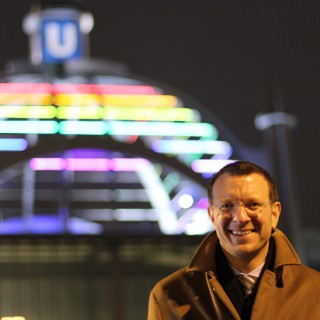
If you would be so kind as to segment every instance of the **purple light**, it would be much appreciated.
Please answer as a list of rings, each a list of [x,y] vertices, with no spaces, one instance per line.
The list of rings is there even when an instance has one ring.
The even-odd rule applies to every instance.
[[[32,217],[30,221],[23,220],[23,217],[15,217],[9,218],[3,221],[0,226],[0,234],[29,234],[27,233],[36,234],[61,234],[66,232],[66,227],[58,216],[50,215],[38,215]],[[68,231],[73,234],[99,234],[103,231],[102,226],[97,223],[77,218],[70,218],[68,222]]]
[[[65,169],[69,171],[110,171],[112,168],[112,164],[110,159],[84,158],[79,159],[73,158],[70,158],[66,159],[66,167]]]
[[[137,158],[130,159],[124,158],[116,158],[112,160],[114,165],[113,168],[114,171],[137,171],[141,170],[148,165],[149,161],[145,159]]]
[[[50,170],[64,170],[66,166],[65,161],[65,159],[59,158],[34,158],[30,160],[29,164],[31,169],[39,171]]]
[[[104,158],[42,158],[32,158],[29,164],[31,169],[37,171],[54,170],[58,171],[62,170],[75,171],[138,171],[142,170],[149,164],[149,160],[138,158],[114,158],[112,159]]]
[[[196,206],[197,208],[206,209],[208,208],[209,203],[207,198],[205,197],[206,198],[201,198],[198,202]]]

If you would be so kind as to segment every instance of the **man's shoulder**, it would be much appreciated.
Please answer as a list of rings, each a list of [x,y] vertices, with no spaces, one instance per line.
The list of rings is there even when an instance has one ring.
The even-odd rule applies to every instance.
[[[316,281],[320,281],[320,272],[317,270],[305,265],[302,265],[300,266],[304,273],[305,274],[313,279],[318,280]]]
[[[306,265],[300,264],[301,265],[297,265],[289,266],[289,268],[292,272],[292,277],[293,275],[296,280],[300,279],[303,283],[309,283],[315,285],[320,285],[320,272],[317,270],[310,267]]]

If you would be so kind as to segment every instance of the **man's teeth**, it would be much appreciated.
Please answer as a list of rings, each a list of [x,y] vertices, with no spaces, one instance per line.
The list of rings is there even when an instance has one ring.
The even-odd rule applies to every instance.
[[[247,230],[243,231],[231,231],[232,234],[237,235],[246,235],[251,233],[253,231],[251,230]]]

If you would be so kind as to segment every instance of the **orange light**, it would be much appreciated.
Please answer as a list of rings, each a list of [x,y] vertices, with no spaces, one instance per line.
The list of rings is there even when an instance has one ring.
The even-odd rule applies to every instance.
[[[94,94],[56,94],[54,104],[58,106],[98,106],[100,103],[100,99],[98,95]]]
[[[0,93],[0,105],[51,105],[53,100],[51,94],[31,93]]]

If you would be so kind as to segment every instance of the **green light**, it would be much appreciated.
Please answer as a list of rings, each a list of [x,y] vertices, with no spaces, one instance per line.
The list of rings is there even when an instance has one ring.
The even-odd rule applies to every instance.
[[[24,134],[54,134],[58,132],[59,126],[57,122],[55,121],[36,121],[31,120],[27,121],[17,121],[13,120],[15,121],[0,121],[0,133]]]
[[[217,131],[215,127],[210,124],[206,123],[181,123],[159,122],[142,122],[120,121],[114,121],[109,123],[110,127],[109,133],[112,135],[130,135],[153,136],[185,136],[189,137],[193,136],[198,137],[210,137],[213,139],[217,139]]]
[[[101,107],[97,106],[81,106],[83,107],[77,106],[62,106],[58,108],[57,118],[62,119],[93,119],[97,120],[102,118],[103,116],[103,111]]]
[[[0,118],[4,119],[7,118],[11,118],[32,119],[51,119],[55,117],[56,115],[56,108],[53,106],[22,106],[12,105],[10,106],[0,106]]]
[[[60,127],[59,131],[61,134],[80,135],[103,135],[107,133],[108,129],[108,124],[104,122],[98,121],[63,121],[60,123]]]
[[[197,118],[197,114],[194,110],[187,108],[173,108],[147,107],[119,107],[111,106],[104,108],[105,112],[104,119],[117,120],[145,121],[181,121],[186,122],[193,121]]]

